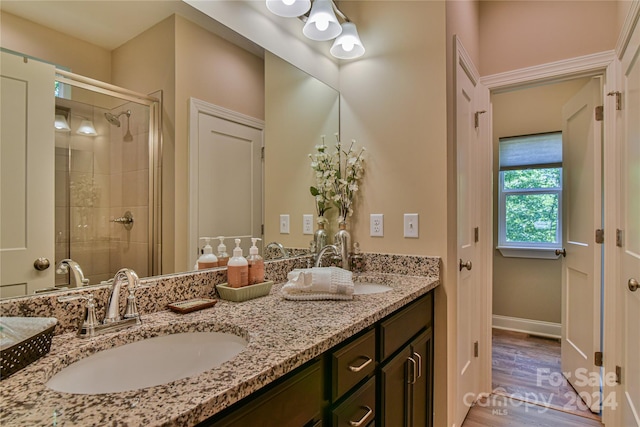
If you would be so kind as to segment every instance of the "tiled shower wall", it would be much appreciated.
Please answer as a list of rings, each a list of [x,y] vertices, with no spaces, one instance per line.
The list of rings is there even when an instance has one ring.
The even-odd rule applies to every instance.
[[[128,109],[132,111],[130,119],[131,142],[122,141],[127,129],[127,116],[120,116],[121,128],[111,125],[104,118],[104,110],[81,106],[73,108],[70,120],[71,132],[56,132],[56,262],[66,258],[71,258],[80,264],[86,277],[93,285],[112,278],[117,270],[123,267],[133,268],[142,278],[149,275],[147,264],[148,243],[148,137],[148,108],[132,104],[114,109],[113,114]],[[91,117],[98,135],[93,137],[74,133],[83,117]],[[128,209],[134,216],[133,228],[128,231],[120,224],[110,221],[123,215]],[[69,284],[69,275],[56,275],[56,285]]]

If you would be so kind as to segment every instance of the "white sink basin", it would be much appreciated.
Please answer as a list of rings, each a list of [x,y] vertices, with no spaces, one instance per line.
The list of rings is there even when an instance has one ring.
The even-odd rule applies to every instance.
[[[391,287],[381,284],[376,283],[360,282],[354,282],[354,295],[359,295],[374,294],[391,291],[392,289]]]
[[[98,394],[129,391],[168,383],[177,380],[197,375],[230,360],[242,351],[248,344],[246,340],[233,334],[216,332],[192,332],[190,333],[179,333],[146,339],[103,351],[69,365],[50,379],[45,385],[51,389],[61,392],[77,394]]]

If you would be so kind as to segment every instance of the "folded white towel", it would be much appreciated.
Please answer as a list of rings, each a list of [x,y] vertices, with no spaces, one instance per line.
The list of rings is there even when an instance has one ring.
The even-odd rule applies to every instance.
[[[294,300],[320,300],[324,299],[341,300],[348,300],[353,298],[354,285],[351,272],[337,267],[315,267],[308,269],[298,269],[291,271],[288,275],[288,282],[282,287],[281,292],[285,299]]]

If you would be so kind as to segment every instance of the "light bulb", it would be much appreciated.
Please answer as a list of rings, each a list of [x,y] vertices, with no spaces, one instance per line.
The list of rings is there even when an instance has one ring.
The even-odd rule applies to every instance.
[[[329,19],[326,18],[328,17],[323,16],[319,16],[315,23],[316,27],[319,31],[326,31],[329,25]]]
[[[285,5],[290,6],[294,4],[295,2],[295,0],[282,0]]]
[[[342,45],[342,47],[345,51],[350,52],[352,51],[354,47],[354,43],[351,41],[345,41]]]

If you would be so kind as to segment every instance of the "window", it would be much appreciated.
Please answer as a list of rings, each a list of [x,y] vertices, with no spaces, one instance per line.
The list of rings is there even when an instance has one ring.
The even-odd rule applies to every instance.
[[[499,207],[498,211],[499,229],[498,248],[504,256],[544,258],[556,258],[554,251],[562,246],[562,134],[558,132],[505,138],[500,138]]]

